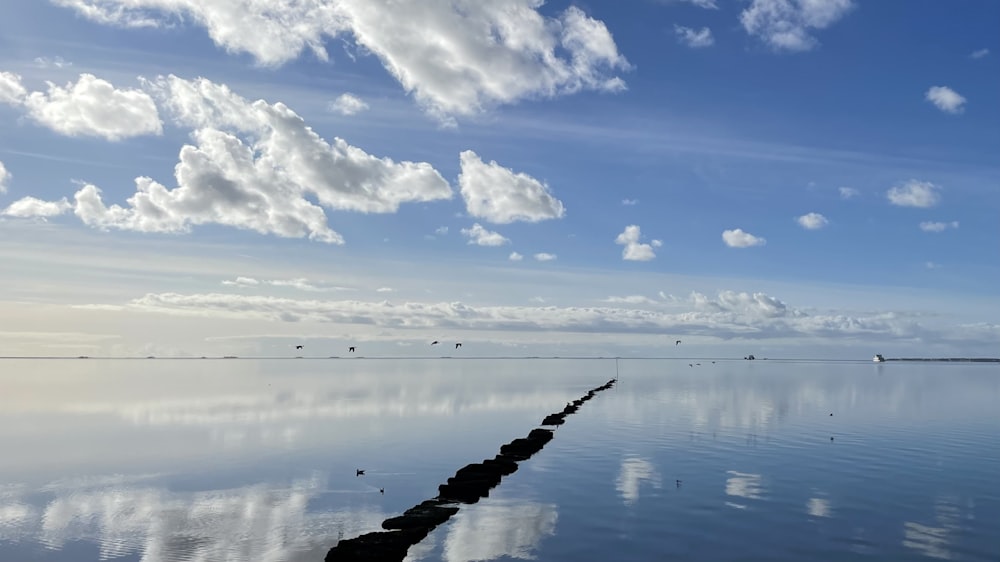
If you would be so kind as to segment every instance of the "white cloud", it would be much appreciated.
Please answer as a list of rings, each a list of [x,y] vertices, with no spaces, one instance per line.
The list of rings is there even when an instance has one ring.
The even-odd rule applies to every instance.
[[[354,115],[370,108],[368,104],[358,97],[348,93],[344,93],[329,104],[329,109],[346,116]]]
[[[726,246],[737,248],[743,248],[755,246],[762,246],[766,244],[766,238],[758,237],[746,232],[739,228],[731,230],[726,230],[722,233],[722,237]]]
[[[68,83],[64,88],[48,82],[48,92],[33,92],[24,96],[20,101],[32,119],[58,133],[69,136],[94,136],[113,141],[149,134],[157,135],[162,134],[162,125],[154,100],[146,93],[137,89],[117,89],[109,82],[86,73],[81,75],[76,83]],[[9,101],[18,94],[17,89],[11,91],[10,77],[5,77],[6,86],[0,85],[0,98]]]
[[[517,221],[536,222],[564,217],[565,212],[562,202],[552,196],[547,185],[524,173],[516,173],[510,169],[502,167],[494,161],[485,164],[475,152],[468,150],[460,154],[461,172],[458,179],[462,195],[470,215],[487,220],[493,223],[505,224]]]
[[[376,289],[377,294],[378,293],[388,293],[395,292],[395,289],[394,289],[390,287],[380,287]]]
[[[392,0],[300,0],[282,3],[280,9],[260,0],[232,0],[224,2],[200,2],[193,0],[55,0],[57,4],[68,7],[96,22],[128,26],[163,25],[169,21],[195,22],[206,27],[213,42],[231,52],[248,52],[262,65],[278,65],[293,59],[308,48],[321,60],[329,58],[324,43],[330,38],[342,37],[378,57],[387,71],[431,113],[447,120],[451,116],[471,115],[495,105],[514,103],[518,100],[571,94],[582,90],[621,91],[626,86],[614,72],[630,68],[604,24],[572,6],[550,18],[539,13],[540,0],[510,0],[500,3],[492,2],[433,0],[416,3],[399,3]]]
[[[61,215],[72,209],[72,206],[65,197],[55,202],[40,200],[36,198],[28,196],[18,200],[7,207],[2,213],[2,215],[25,218],[46,218]]]
[[[838,190],[841,198],[846,200],[854,198],[860,195],[860,193],[857,189],[850,187],[839,187]]]
[[[931,232],[938,233],[950,228],[955,229],[959,228],[959,221],[943,222],[931,222],[921,222],[919,225],[920,229],[925,232]]]
[[[674,24],[674,28],[678,42],[691,48],[704,48],[714,45],[714,38],[709,27],[703,27],[699,30]]]
[[[111,228],[147,232],[186,232],[194,225],[214,223],[285,237],[304,237],[328,243],[343,244],[343,238],[328,226],[323,208],[379,213],[394,213],[402,203],[448,199],[453,195],[449,184],[427,163],[400,162],[374,157],[338,138],[329,143],[317,135],[299,116],[282,103],[250,102],[232,93],[228,88],[203,79],[188,81],[172,76],[146,83],[149,90],[157,95],[179,125],[193,127],[193,144],[182,147],[175,173],[178,187],[170,189],[147,177],[136,178],[136,193],[127,200],[128,206],[105,206],[98,187],[87,184],[76,195],[75,214],[88,225],[106,230]]]
[[[476,222],[470,229],[462,229],[460,233],[469,238],[468,244],[473,244],[481,246],[500,246],[511,242],[499,233],[487,230]]]
[[[937,269],[941,267],[941,265],[931,261],[927,261],[926,263],[925,261],[925,267],[928,269]]]
[[[718,7],[715,0],[680,0],[682,1],[686,1],[698,7],[706,9],[718,9]]]
[[[625,206],[633,206],[638,204],[639,200],[637,199],[630,199],[626,198],[621,201],[621,204]]]
[[[937,192],[941,188],[930,182],[924,182],[912,179],[902,184],[893,187],[887,191],[887,197],[891,204],[899,206],[910,207],[928,208],[937,204],[941,198]]]
[[[803,337],[848,337],[869,338],[873,336],[902,340],[939,337],[918,322],[924,317],[893,312],[878,312],[855,315],[834,312],[826,313],[794,308],[777,298],[764,293],[722,291],[714,297],[695,292],[685,299],[670,300],[670,307],[647,308],[636,306],[473,306],[458,302],[409,302],[297,299],[256,295],[215,293],[203,294],[151,293],[130,302],[127,309],[178,315],[244,319],[259,319],[277,322],[314,322],[351,324],[400,329],[450,329],[523,332],[544,331],[574,333],[612,333],[708,335],[725,340]]]
[[[0,102],[12,105],[20,105],[28,93],[22,84],[20,75],[8,72],[0,72]]]
[[[7,187],[9,181],[12,176],[8,171],[2,161],[0,161],[0,194],[6,193]]]
[[[248,287],[254,287],[260,285],[260,281],[256,279],[242,276],[238,276],[235,280],[223,280],[221,284],[229,286]]]
[[[828,219],[821,214],[813,212],[800,216],[796,220],[800,226],[806,229],[813,230],[821,229],[829,224]]]
[[[35,65],[40,68],[67,68],[73,65],[73,63],[66,60],[59,56],[53,57],[36,57],[34,60]]]
[[[759,38],[774,49],[799,52],[811,50],[820,43],[810,34],[811,30],[821,30],[833,24],[846,15],[854,6],[852,0],[754,0],[740,15],[740,20],[746,32]]]
[[[945,112],[953,114],[961,114],[964,110],[965,98],[947,86],[933,86],[925,93],[925,99],[931,102],[939,109]]]
[[[511,254],[507,258],[511,261],[522,261],[523,259],[523,255],[522,255],[517,252],[511,252]]]
[[[974,51],[970,55],[971,58],[978,59],[985,57],[990,53],[990,49],[985,48]]]
[[[537,253],[533,256],[536,261],[545,262],[549,261],[553,261],[557,259],[557,255],[549,253],[543,253]]]
[[[434,231],[436,235],[440,235],[441,236],[446,235],[449,231],[449,227],[445,226],[440,226],[442,227],[439,227]]]
[[[640,243],[641,236],[640,227],[637,225],[629,225],[616,238],[614,243],[625,246],[622,253],[623,260],[630,261],[649,261],[655,258],[654,246],[658,247],[663,244],[658,240],[653,240],[651,244]]]
[[[612,296],[605,299],[605,302],[619,304],[633,304],[637,305],[642,304],[648,305],[653,304],[657,304],[657,302],[647,297],[640,295],[628,295],[623,297],[616,296]]]

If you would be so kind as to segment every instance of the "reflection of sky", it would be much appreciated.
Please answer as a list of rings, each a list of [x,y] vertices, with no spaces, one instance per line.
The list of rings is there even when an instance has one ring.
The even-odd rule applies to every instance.
[[[130,482],[123,478],[110,478],[104,483],[91,484],[81,481],[74,487],[61,482],[45,487],[52,498],[39,508],[31,507],[10,493],[3,503],[20,508],[5,511],[0,530],[0,540],[37,542],[53,549],[61,549],[70,541],[88,541],[99,545],[101,560],[130,555],[151,562],[170,559],[225,561],[279,561],[289,559],[291,553],[325,545],[338,531],[345,536],[353,536],[378,526],[385,515],[365,509],[332,513],[309,513],[307,505],[325,490],[325,479],[317,474],[310,478],[296,480],[285,486],[259,484],[231,489],[194,492],[177,492],[144,480]]]
[[[444,561],[449,562],[468,562],[484,560],[493,560],[504,557],[519,559],[534,559],[536,550],[541,539],[554,534],[557,517],[556,505],[531,502],[490,502],[464,507],[451,519],[444,547]]]
[[[653,465],[647,460],[635,457],[629,457],[622,460],[621,467],[616,483],[616,489],[621,495],[626,505],[632,505],[639,499],[641,482],[649,482],[655,488],[660,488],[661,484],[660,476]]]
[[[820,498],[814,497],[809,499],[807,506],[808,514],[814,517],[829,517],[831,509],[829,500],[825,498]]]
[[[927,557],[950,560],[954,557],[951,547],[952,536],[960,528],[961,510],[957,498],[943,497],[936,502],[934,524],[930,525],[909,521],[903,522],[903,545]]]
[[[762,478],[760,474],[745,473],[729,470],[725,490],[727,495],[747,499],[762,499],[763,495]],[[729,506],[740,509],[746,509],[747,505],[735,501],[725,503]]]

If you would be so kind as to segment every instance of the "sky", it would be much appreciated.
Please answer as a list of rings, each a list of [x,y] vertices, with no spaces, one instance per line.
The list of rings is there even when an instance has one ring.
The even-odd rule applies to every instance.
[[[882,2],[871,0],[396,1],[378,0],[50,0],[0,5],[0,356],[363,356],[367,357],[612,356],[826,358],[1000,356],[1000,4],[991,0]]]

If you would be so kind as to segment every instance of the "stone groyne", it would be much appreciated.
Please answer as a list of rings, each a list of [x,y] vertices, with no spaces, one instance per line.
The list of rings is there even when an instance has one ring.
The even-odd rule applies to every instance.
[[[404,511],[401,515],[386,519],[382,524],[383,531],[370,532],[354,538],[342,540],[327,553],[325,562],[363,561],[368,562],[400,562],[405,558],[410,547],[420,542],[437,527],[458,512],[460,504],[472,504],[489,495],[489,491],[500,483],[503,477],[516,471],[519,463],[527,460],[542,449],[554,436],[552,429],[535,428],[525,437],[516,439],[501,446],[496,457],[464,466],[438,488],[438,495]],[[609,389],[616,383],[613,379],[602,385],[590,390],[582,397],[567,404],[562,411],[548,415],[541,422],[542,427],[563,425],[567,416],[576,412],[583,403],[593,398],[597,392]]]

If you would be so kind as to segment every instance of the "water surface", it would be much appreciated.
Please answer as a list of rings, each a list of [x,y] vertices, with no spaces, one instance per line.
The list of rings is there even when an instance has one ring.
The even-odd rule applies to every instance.
[[[616,374],[613,360],[3,360],[0,371],[0,560],[319,561],[338,540],[377,530],[383,520],[437,494],[437,487],[462,466],[494,456],[501,444],[528,433],[546,416]],[[621,360],[618,385],[588,402],[556,430],[554,439],[479,503],[467,506],[411,550],[409,560],[806,560],[1000,560],[1000,488],[994,481],[1000,470],[1000,370],[997,365],[820,362]]]

